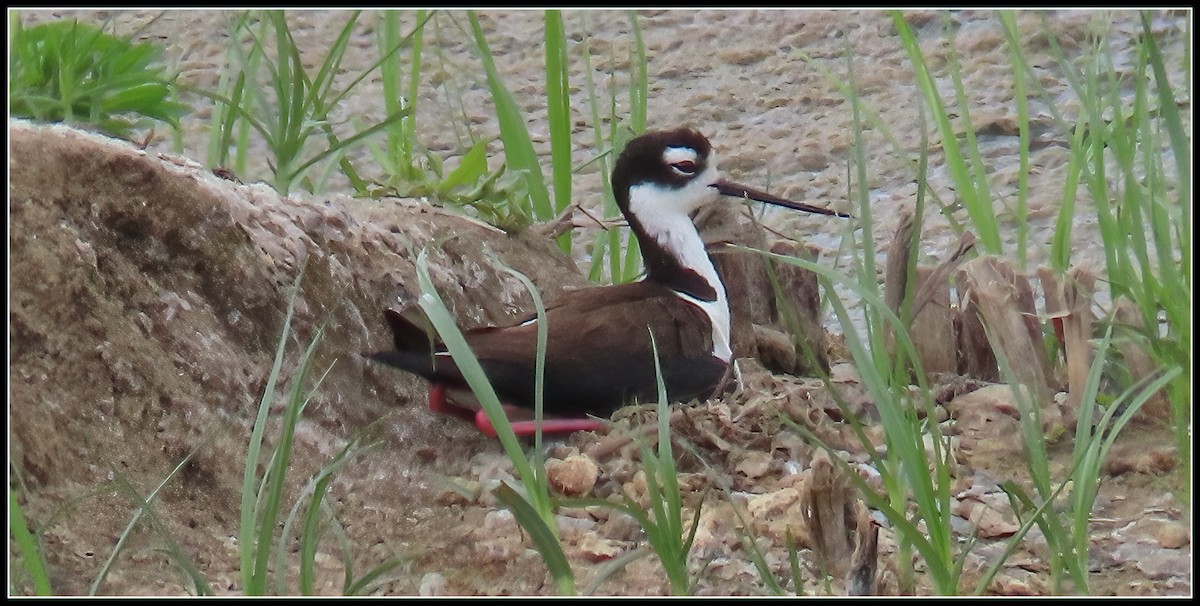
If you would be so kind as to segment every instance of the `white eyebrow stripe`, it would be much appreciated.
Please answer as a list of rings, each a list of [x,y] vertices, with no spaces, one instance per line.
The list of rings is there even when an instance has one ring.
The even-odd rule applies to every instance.
[[[667,147],[663,153],[663,159],[664,163],[669,165],[687,161],[696,162],[698,158],[697,151],[689,147]]]

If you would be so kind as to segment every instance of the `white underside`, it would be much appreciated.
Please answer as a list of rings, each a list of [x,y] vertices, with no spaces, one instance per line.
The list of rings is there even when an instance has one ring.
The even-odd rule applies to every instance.
[[[648,184],[634,186],[630,190],[630,208],[649,236],[653,238],[684,267],[694,271],[712,287],[716,294],[715,301],[705,301],[681,292],[675,292],[679,297],[701,309],[709,318],[712,328],[713,356],[728,363],[732,356],[730,344],[730,314],[725,290],[708,255],[703,241],[691,220],[691,212],[716,199],[719,194],[709,185],[716,182],[718,177],[713,163],[709,168],[685,187],[678,189],[667,189]]]

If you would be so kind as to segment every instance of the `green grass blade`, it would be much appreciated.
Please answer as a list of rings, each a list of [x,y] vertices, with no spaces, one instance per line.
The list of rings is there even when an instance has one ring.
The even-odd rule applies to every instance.
[[[1071,236],[1074,224],[1076,202],[1079,182],[1083,172],[1084,154],[1076,151],[1081,149],[1087,129],[1086,122],[1082,118],[1074,130],[1067,170],[1067,176],[1056,220],[1056,228],[1052,239],[1049,263],[1052,268],[1059,272],[1065,272],[1070,266],[1070,256],[1072,249]]]
[[[418,304],[438,333],[461,373],[488,416],[506,453],[512,462],[532,504],[531,508],[538,513],[543,525],[552,533],[556,534],[550,502],[543,474],[535,471],[518,443],[497,396],[481,366],[436,290],[428,273],[427,250],[422,250],[417,259],[417,271],[421,294],[418,299]],[[561,592],[574,593],[574,576],[555,577]],[[539,307],[539,338],[545,321],[543,309]],[[544,356],[544,347],[540,347],[538,355]],[[531,290],[535,295],[535,303],[541,302],[536,297],[536,291]],[[565,572],[560,568],[554,568],[559,573]]]
[[[410,166],[412,161],[412,155],[416,140],[417,101],[419,97],[419,91],[424,28],[426,23],[433,14],[433,11],[417,10],[416,18],[418,25],[411,34],[412,44],[408,94],[408,106],[412,108],[412,113],[402,124],[401,137],[407,142],[408,156],[404,159]]]
[[[548,324],[546,320],[546,310],[541,297],[531,280],[523,274],[509,267],[502,268],[519,280],[530,294],[535,306],[537,331],[537,348],[535,360],[535,417],[537,425],[532,466],[536,479],[536,486],[534,491],[533,505],[538,508],[543,519],[549,523],[554,519],[549,496],[548,480],[545,473],[543,457],[541,423],[543,418],[546,351],[548,346]]]
[[[257,498],[258,492],[257,468],[260,463],[262,446],[269,409],[273,402],[275,386],[280,373],[286,344],[288,339],[295,302],[303,272],[299,272],[294,282],[274,360],[254,423],[248,449],[241,493],[241,517],[239,535],[239,550],[243,589],[249,595],[260,595],[265,587],[265,580],[256,578],[254,557],[258,540],[256,529],[258,518]]]
[[[607,229],[597,233],[593,245],[591,264],[588,275],[591,282],[599,282],[603,279],[606,260],[619,253],[619,237],[615,229]],[[588,94],[589,105],[593,127],[593,142],[596,150],[604,149],[605,143],[596,92],[590,51],[585,43],[582,48],[586,89]],[[599,168],[604,195],[604,218],[610,218],[620,216],[616,203],[609,176],[611,172],[610,154],[600,153],[596,158]],[[617,277],[614,265],[610,265],[610,281],[616,283]]]
[[[213,138],[213,145],[210,149],[209,164],[210,168],[227,166],[229,149],[234,139],[234,128],[238,123],[238,118],[233,108],[241,106],[245,85],[245,73],[240,71],[230,94],[229,103],[223,104],[214,112],[214,130],[217,134]]]
[[[314,566],[316,550],[320,537],[321,504],[329,485],[333,481],[333,476],[327,474],[322,476],[315,486],[305,518],[301,538],[299,581],[301,594],[307,596],[315,595],[315,579]]]
[[[487,173],[487,140],[480,140],[474,144],[462,158],[458,166],[438,184],[439,193],[449,194],[451,190],[458,187],[468,185],[477,181]]]
[[[692,528],[687,539],[683,539],[682,501],[674,459],[670,429],[670,410],[655,335],[650,331],[651,344],[655,362],[655,372],[658,394],[657,413],[658,446],[656,455],[644,450],[643,458],[646,463],[645,475],[649,500],[654,517],[654,524],[646,529],[647,535],[660,558],[670,580],[673,595],[687,595],[690,591],[691,585],[687,570],[687,558],[698,525],[699,511],[694,515]]]
[[[622,123],[617,113],[617,92],[614,86],[610,93],[609,143],[616,150],[622,150],[629,139],[628,135],[638,135],[642,132],[635,129],[639,123],[645,128],[645,98],[647,84],[644,80],[646,70],[644,45],[641,40],[641,31],[635,15],[631,15],[635,39],[630,58],[630,117],[631,131],[627,133],[621,131],[617,126]],[[630,230],[612,231],[614,237],[610,249],[612,256],[611,272],[613,283],[625,283],[637,278],[641,265],[640,246]],[[625,243],[623,262],[620,243],[622,234]],[[610,60],[610,65],[616,65],[616,60]],[[610,73],[610,83],[615,80]]]
[[[850,84],[847,89],[852,121],[852,163],[847,168],[847,172],[854,171],[853,180],[847,174],[847,188],[853,187],[853,195],[849,191],[847,197],[856,200],[858,207],[858,216],[864,242],[875,242],[873,214],[870,207],[870,195],[867,178],[867,165],[862,123],[862,111],[855,83],[857,79],[854,70],[853,52],[847,40],[846,62],[847,66],[847,79]],[[879,292],[875,256],[871,254],[864,254],[854,259],[858,268],[859,284],[862,289],[877,296]],[[868,306],[864,311],[867,318],[866,328],[869,333],[882,324],[873,307]],[[877,357],[874,366],[883,368],[882,356],[886,356],[886,351],[881,348],[873,351]]]
[[[468,16],[476,44],[487,76],[487,80],[497,115],[508,167],[521,175],[527,186],[534,217],[540,221],[548,221],[555,216],[542,171],[527,128],[514,99],[503,83],[475,12],[469,11]]]
[[[303,105],[307,106],[326,105],[323,101],[327,99],[332,85],[334,76],[338,73],[341,62],[344,57],[350,38],[362,10],[357,10],[352,12],[343,28],[326,53],[322,62],[306,91],[307,95],[303,100]],[[295,48],[294,41],[291,47]]]
[[[1047,512],[1050,512],[1059,494],[1068,486],[1068,482],[1062,482],[1041,505],[1037,506],[1029,496],[1013,481],[1007,480],[1000,485],[1013,504],[1012,510],[1016,513],[1021,524],[1017,531],[1007,540],[1004,551],[992,563],[983,574],[974,591],[974,595],[982,595],[1001,568],[1003,568],[1010,557],[1022,545],[1022,541],[1035,524],[1041,527],[1045,536],[1045,526],[1041,526],[1045,521]],[[1022,510],[1032,510],[1022,522],[1020,519]],[[1051,552],[1052,557],[1058,555]]]
[[[34,594],[40,596],[47,596],[52,595],[50,582],[46,570],[45,561],[36,541],[30,532],[16,493],[10,485],[10,532],[18,549],[20,556],[20,563],[30,576],[33,582]]]
[[[795,541],[789,526],[786,531],[785,538],[788,554],[789,567],[791,574],[794,595],[799,596],[804,595],[803,573],[800,565]]]
[[[630,70],[630,124],[634,135],[640,135],[647,129],[648,76],[646,52],[641,28],[636,12],[631,10],[629,16],[634,37],[634,44],[631,50]]]
[[[918,85],[935,118],[937,124],[946,162],[955,183],[957,192],[961,198],[976,229],[981,243],[987,252],[1000,253],[1003,249],[990,198],[981,197],[965,161],[947,111],[928,68],[915,36],[900,12],[891,11],[892,20],[915,71]],[[968,122],[963,125],[968,132],[972,129]],[[975,175],[981,181],[985,179],[985,175]]]
[[[573,572],[558,541],[557,533],[549,526],[547,522],[524,497],[517,493],[508,483],[502,482],[493,493],[513,514],[518,523],[530,536],[557,584],[560,595],[575,595]]]
[[[283,491],[286,484],[286,475],[291,459],[294,432],[303,396],[302,385],[308,374],[307,351],[298,369],[285,407],[277,442],[259,487],[257,500],[260,504],[254,558],[254,595],[265,594],[272,546],[274,542],[276,525],[282,506]],[[286,549],[286,537],[280,537],[280,550]]]
[[[551,170],[554,193],[554,211],[556,215],[563,212],[571,203],[572,173],[571,117],[570,113],[569,76],[567,56],[567,43],[561,11],[549,10],[545,12],[545,55],[547,110],[551,148],[552,165]],[[558,243],[561,250],[570,254],[572,233],[568,232],[559,237]]]
[[[318,329],[301,357],[296,371],[293,375],[291,388],[281,423],[280,433],[272,457],[269,476],[264,477],[266,497],[258,530],[257,549],[255,559],[255,579],[265,587],[276,523],[281,510],[287,472],[290,464],[295,431],[302,409],[306,401],[305,387],[311,368],[311,361],[323,335],[323,329]],[[281,537],[281,549],[286,549],[285,542],[286,537]]]
[[[1027,260],[1028,232],[1028,201],[1030,136],[1028,96],[1026,90],[1026,62],[1023,57],[1019,42],[1020,38],[1016,24],[1014,11],[1000,11],[1000,17],[1013,66],[1013,85],[1017,111],[1019,157],[1018,178],[1017,207],[1015,217],[1018,234],[1017,245],[1017,266],[1022,268],[1026,266]]]
[[[400,67],[401,61],[398,56],[384,62],[380,68],[380,77],[384,93],[383,98],[385,113],[389,115],[397,112],[403,108],[405,102],[401,86],[402,80]],[[381,15],[378,44],[381,52],[399,45],[400,31],[400,13],[396,11],[383,11]],[[411,150],[406,150],[407,141],[403,135],[403,124],[388,128],[386,140],[388,153],[400,155],[400,164],[407,165],[411,164]],[[416,59],[419,63],[419,52]],[[406,155],[402,151],[409,151]]]
[[[1049,458],[1043,427],[1040,406],[1034,401],[1030,387],[1020,383],[1013,373],[1006,357],[1001,349],[993,347],[1001,374],[1009,385],[1019,413],[1018,421],[1031,482],[1042,503],[1053,501],[1052,495],[1056,495],[1064,488],[1065,480],[1057,489],[1053,489]],[[1005,492],[1026,510],[1037,509],[1032,520],[1041,530],[1049,548],[1047,557],[1054,594],[1062,593],[1062,571],[1069,572],[1082,591],[1087,585],[1086,571],[1075,565],[1076,561],[1069,558],[1071,540],[1068,525],[1063,523],[1062,516],[1057,510],[1041,508],[1022,491],[1013,485],[1006,488]],[[1084,406],[1076,424],[1083,433],[1090,427],[1090,407]],[[1075,448],[1088,448],[1089,441],[1079,435],[1076,439]],[[1099,369],[1103,366],[1103,350],[1101,356],[1091,368],[1098,378]],[[1074,468],[1078,470],[1080,458],[1076,456]],[[1020,508],[1014,507],[1014,512],[1019,512]]]
[[[936,475],[930,475],[921,422],[916,416],[914,407],[906,405],[907,383],[893,390],[890,373],[896,372],[889,359],[877,359],[870,349],[886,349],[877,343],[868,348],[838,297],[829,297],[830,301],[845,333],[845,341],[853,356],[863,384],[871,394],[886,429],[889,460],[900,467],[900,476],[890,477],[892,492],[903,496],[900,487],[907,486],[918,515],[925,521],[928,537],[904,516],[906,502],[893,503],[877,494],[855,474],[851,474],[871,506],[881,510],[898,529],[899,535],[910,541],[926,561],[937,592],[950,595],[957,591],[953,535],[950,529],[949,496],[949,479],[944,448],[935,450],[933,460]],[[841,282],[854,290],[881,321],[891,325],[895,340],[895,351],[912,359],[921,392],[928,393],[924,376],[910,339],[900,320],[882,301],[875,286],[844,275],[807,260],[756,251],[769,259],[795,265],[817,273],[829,291],[829,282]],[[932,427],[935,446],[944,437]],[[890,466],[882,465],[880,473],[886,473]],[[882,335],[883,330],[877,329],[875,335]],[[867,440],[868,451],[874,448]],[[796,429],[804,435],[812,434]]]
[[[281,544],[286,543],[292,535],[292,529],[307,496],[310,500],[300,536],[301,546],[301,584],[302,592],[305,585],[306,566],[311,570],[316,547],[322,537],[323,527],[316,531],[308,526],[309,518],[317,508],[328,513],[323,499],[328,482],[321,483],[327,478],[332,479],[333,475],[352,459],[372,450],[379,446],[378,442],[360,446],[358,438],[354,438],[323,468],[308,482],[300,492],[282,526]],[[286,561],[289,550],[281,548],[276,551],[276,593],[282,595],[288,592],[286,582],[288,569]],[[308,390],[308,394],[300,408],[299,415],[303,415],[312,396],[318,391],[335,364],[331,364]],[[346,568],[347,574],[352,574],[352,562]],[[350,549],[349,545],[342,545],[346,551]],[[323,336],[323,330],[317,335]]]
[[[207,581],[199,571],[195,564],[183,551],[156,514],[152,505],[127,479],[114,465],[110,465],[110,469],[114,472],[116,489],[132,501],[137,509],[135,516],[144,517],[154,531],[166,544],[165,550],[169,556],[191,582],[197,595],[212,595],[212,591]],[[181,467],[177,467],[173,474]]]
[[[131,518],[124,531],[120,534],[117,542],[109,556],[101,567],[100,571],[89,587],[88,595],[95,596],[106,578],[110,570],[126,541],[143,516],[149,512],[150,505],[164,486],[186,465],[199,450],[199,447],[184,457],[160,483],[143,499]],[[197,591],[206,595],[211,595],[211,590],[207,590],[207,585],[205,581],[201,590],[201,585],[197,584]],[[199,577],[202,582],[204,577]]]
[[[1153,306],[1147,301],[1141,302],[1146,325],[1153,326],[1157,320],[1151,307],[1161,306],[1167,317],[1168,324],[1167,337],[1161,338],[1152,334],[1151,342],[1159,360],[1176,359],[1185,371],[1173,384],[1169,392],[1175,437],[1183,468],[1182,477],[1190,478],[1191,406],[1191,367],[1192,263],[1191,225],[1192,221],[1191,179],[1191,146],[1190,129],[1184,127],[1173,88],[1167,76],[1165,64],[1152,31],[1149,14],[1144,11],[1141,15],[1144,34],[1141,38],[1149,65],[1153,73],[1158,107],[1175,162],[1176,194],[1173,202],[1168,195],[1154,195],[1148,203],[1150,213],[1154,218],[1151,231],[1155,240],[1159,264],[1157,275],[1163,284],[1162,292],[1151,297],[1158,305]],[[1166,181],[1164,168],[1146,161],[1147,176],[1159,176],[1159,181]],[[1184,98],[1190,98],[1191,83],[1189,77],[1184,84]],[[1157,145],[1144,145],[1147,155],[1160,149]],[[1185,50],[1185,63],[1190,66],[1190,45]],[[1150,191],[1166,189],[1164,184]],[[1190,34],[1191,18],[1186,22]]]
[[[400,38],[400,13],[395,11],[384,11],[380,48],[384,60],[380,66],[384,90],[384,107],[386,115],[392,115],[408,107],[412,113],[399,123],[387,128],[387,149],[396,164],[396,170],[408,178],[413,178],[414,164],[416,109],[419,92],[424,26],[433,13],[425,10],[417,10],[415,17],[417,25],[407,37]],[[407,41],[411,39],[412,49],[407,94],[401,89],[401,58],[395,54]]]
[[[964,131],[965,146],[970,161],[968,178],[974,185],[974,195],[963,198],[967,203],[981,206],[981,211],[973,213],[972,220],[978,225],[981,218],[986,221],[990,221],[990,225],[980,226],[980,230],[993,231],[998,233],[986,171],[980,152],[975,133],[975,128],[970,116],[970,104],[965,91],[955,40],[955,28],[948,13],[944,13],[945,32],[949,46],[948,59],[947,63],[955,93],[955,102]]]
[[[373,568],[353,582],[344,587],[344,595],[349,596],[355,596],[363,594],[369,586],[385,574],[395,569],[404,563],[404,559],[398,556],[394,556]]]
[[[1180,182],[1178,200],[1183,201],[1190,201],[1191,142],[1188,136],[1189,129],[1184,128],[1174,93],[1166,73],[1164,61],[1152,31],[1149,12],[1143,11],[1141,15],[1144,35],[1141,39],[1150,55],[1150,64],[1153,70],[1157,93],[1159,110],[1165,122]],[[1190,204],[1181,204],[1185,213],[1184,222],[1190,226]],[[1190,241],[1184,243],[1184,250],[1190,250]],[[1190,28],[1191,18],[1188,22]]]
[[[301,174],[311,166],[335,154],[341,153],[354,144],[383,130],[405,118],[411,114],[412,108],[406,108],[398,113],[389,116],[382,121],[347,138],[339,141],[335,139],[331,141],[331,146],[300,164],[289,173],[294,177]]]

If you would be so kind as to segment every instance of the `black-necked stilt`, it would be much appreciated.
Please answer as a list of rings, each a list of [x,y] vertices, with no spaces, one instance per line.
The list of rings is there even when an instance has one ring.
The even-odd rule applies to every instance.
[[[616,162],[611,181],[617,202],[639,243],[646,271],[644,278],[635,282],[566,292],[547,306],[548,338],[545,367],[543,432],[597,429],[601,424],[584,416],[604,417],[633,400],[645,401],[657,398],[657,383],[649,331],[653,331],[669,400],[682,401],[713,393],[731,361],[730,316],[725,290],[692,219],[694,212],[725,194],[815,213],[846,217],[841,213],[784,199],[720,178],[709,141],[699,132],[685,128],[647,133],[630,141]],[[472,418],[483,432],[495,436],[495,430],[472,397],[453,359],[440,344],[432,343],[427,334],[391,308],[384,313],[394,335],[395,349],[369,354],[372,359],[423,376],[431,381],[430,406],[435,410]],[[537,328],[535,318],[507,327],[487,327],[466,332],[466,338],[501,400],[508,404],[533,410]],[[534,421],[515,421],[512,428],[520,435],[532,434]]]

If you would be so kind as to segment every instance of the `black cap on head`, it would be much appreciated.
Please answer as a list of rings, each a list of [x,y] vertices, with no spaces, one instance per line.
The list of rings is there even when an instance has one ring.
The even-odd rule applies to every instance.
[[[613,170],[612,181],[613,189],[619,204],[624,210],[628,204],[628,191],[631,186],[640,183],[654,182],[667,187],[682,187],[691,179],[690,175],[681,174],[663,162],[663,153],[670,148],[686,148],[697,152],[693,174],[701,174],[706,169],[711,146],[707,138],[695,129],[684,127],[679,129],[649,132],[630,141],[620,155]]]

